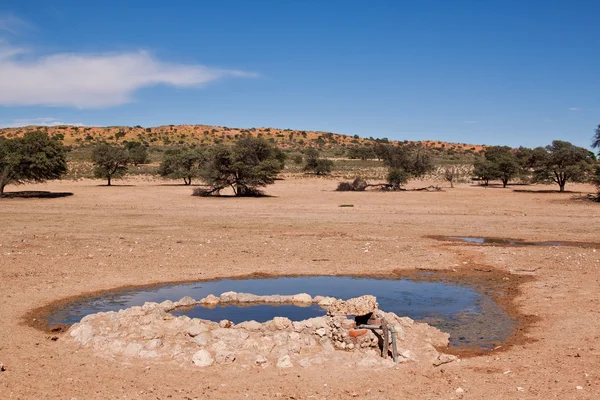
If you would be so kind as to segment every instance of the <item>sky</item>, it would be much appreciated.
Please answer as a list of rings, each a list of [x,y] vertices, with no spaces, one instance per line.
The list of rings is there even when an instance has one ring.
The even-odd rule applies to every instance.
[[[560,138],[588,148],[600,119],[600,35],[598,31],[599,0],[526,1],[400,0],[391,1],[315,0],[124,1],[4,0],[0,4],[0,126],[18,126],[31,124],[130,125],[204,124],[246,128],[271,127],[321,131],[404,140],[439,140],[452,142],[536,147]]]

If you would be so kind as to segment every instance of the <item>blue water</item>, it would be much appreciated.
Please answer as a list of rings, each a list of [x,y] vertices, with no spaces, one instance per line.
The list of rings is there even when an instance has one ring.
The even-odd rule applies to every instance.
[[[224,280],[152,286],[107,293],[68,303],[47,317],[50,326],[58,324],[71,324],[79,321],[86,315],[93,313],[111,311],[142,305],[146,302],[176,301],[187,295],[198,300],[210,294],[217,296],[228,291],[244,292],[258,295],[307,293],[313,296],[320,295],[346,299],[367,294],[376,295],[381,310],[429,322],[450,333],[452,344],[489,347],[491,343],[503,340],[512,330],[513,322],[490,298],[470,287],[442,282],[419,281],[404,279],[391,279],[317,276],[313,277],[289,277],[257,279]],[[227,319],[236,323],[247,320],[266,321],[276,316],[286,316],[294,321],[324,315],[325,311],[316,305],[305,307],[290,305],[246,305],[242,306],[232,305],[207,308],[201,306],[173,311],[174,315],[183,315],[216,321]]]

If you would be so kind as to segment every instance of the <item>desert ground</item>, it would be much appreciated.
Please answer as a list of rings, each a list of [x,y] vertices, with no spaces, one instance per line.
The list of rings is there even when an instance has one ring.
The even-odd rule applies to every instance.
[[[335,192],[336,181],[325,179],[285,179],[267,188],[268,198],[192,198],[191,188],[164,181],[131,178],[113,187],[100,186],[101,181],[63,181],[7,188],[7,192],[19,190],[43,190],[74,193],[62,198],[0,199],[0,359],[6,370],[0,373],[0,399],[274,399],[333,399],[354,398],[377,399],[480,399],[531,398],[600,399],[600,247],[513,247],[468,245],[439,242],[429,235],[510,237],[528,240],[600,242],[600,204],[579,199],[577,193],[554,193],[555,186],[517,187],[523,191],[465,184],[439,192],[361,193]],[[401,274],[424,269],[442,270],[466,276],[494,269],[506,275],[513,296],[502,304],[520,321],[519,331],[506,344],[491,352],[436,367],[418,368],[408,363],[386,370],[365,370],[342,365],[298,367],[287,369],[218,365],[203,369],[137,360],[109,360],[97,357],[91,350],[66,344],[64,333],[52,333],[39,328],[37,312],[43,307],[66,298],[124,286],[238,276],[260,273],[280,275],[307,274],[321,275]],[[568,184],[568,191],[591,193],[592,185]],[[339,208],[340,204],[354,204],[351,208]]]

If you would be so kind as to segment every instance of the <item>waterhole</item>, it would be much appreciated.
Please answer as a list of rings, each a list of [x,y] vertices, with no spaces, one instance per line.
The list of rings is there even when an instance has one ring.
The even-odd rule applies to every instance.
[[[367,294],[375,295],[382,310],[431,324],[450,334],[450,346],[481,348],[491,348],[506,339],[514,331],[515,323],[492,299],[475,288],[454,283],[423,281],[411,279],[391,279],[336,276],[314,276],[310,277],[287,277],[256,279],[227,279],[189,283],[157,285],[109,292],[81,299],[62,305],[45,317],[50,327],[60,324],[69,325],[78,322],[86,315],[99,312],[116,311],[150,302],[175,301],[188,295],[197,300],[210,294],[219,295],[228,291],[244,292],[258,295],[307,293],[313,296],[320,295],[346,299]],[[277,316],[287,317],[293,320],[301,320],[325,314],[325,310],[315,304],[305,307],[290,305],[247,305],[222,305],[212,308],[200,306],[175,310],[172,314],[217,321],[227,319],[235,323],[250,320],[265,322]]]
[[[565,246],[589,248],[600,248],[600,243],[582,242],[560,241],[526,241],[517,239],[505,238],[479,237],[446,236],[445,236],[430,236],[437,240],[447,241],[462,242],[473,244],[493,245],[504,246],[535,246],[540,247]]]

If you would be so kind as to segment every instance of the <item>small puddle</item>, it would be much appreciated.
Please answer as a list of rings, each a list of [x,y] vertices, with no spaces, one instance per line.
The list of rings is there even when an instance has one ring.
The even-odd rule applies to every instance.
[[[516,325],[515,321],[497,304],[488,296],[471,287],[447,282],[393,279],[334,276],[314,276],[310,277],[288,277],[257,279],[226,279],[191,283],[158,285],[113,291],[64,304],[45,317],[50,327],[61,324],[68,325],[78,322],[86,315],[99,312],[116,311],[149,302],[176,301],[188,295],[197,300],[210,294],[219,295],[228,291],[244,292],[259,295],[268,295],[272,294],[289,295],[306,292],[312,296],[320,295],[346,299],[367,294],[375,295],[382,310],[431,324],[450,334],[450,345],[475,348],[492,348],[512,334]],[[291,305],[258,305],[229,305],[210,308],[200,306],[175,310],[173,314],[218,321],[227,319],[235,323],[250,320],[265,322],[277,316],[284,316],[294,320],[301,320],[325,314],[325,310],[314,304],[307,307]]]
[[[541,247],[564,246],[591,248],[600,248],[600,243],[582,242],[558,241],[541,241],[537,242],[531,241],[525,241],[517,239],[505,238],[477,237],[446,236],[429,236],[429,237],[437,240],[446,241],[463,242],[473,244],[493,245],[504,246],[536,246]]]

